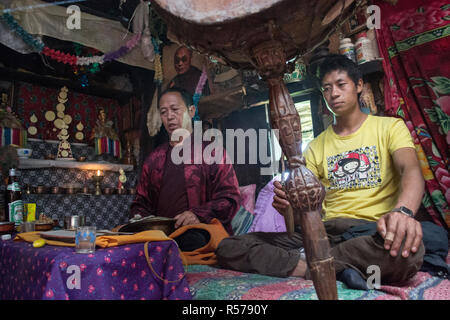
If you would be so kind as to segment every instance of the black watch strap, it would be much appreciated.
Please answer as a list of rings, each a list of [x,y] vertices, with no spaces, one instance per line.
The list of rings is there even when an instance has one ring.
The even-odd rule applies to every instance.
[[[414,216],[413,211],[406,207],[402,206],[401,207],[395,208],[390,211],[393,212],[400,212],[411,217],[413,217]]]

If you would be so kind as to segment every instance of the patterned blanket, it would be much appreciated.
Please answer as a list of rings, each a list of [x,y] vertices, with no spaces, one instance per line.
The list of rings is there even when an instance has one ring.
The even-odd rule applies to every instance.
[[[294,277],[284,278],[279,278],[233,271],[202,265],[191,265],[186,267],[187,279],[194,300],[317,300],[317,298],[312,281]],[[401,286],[383,286],[378,290],[361,291],[348,289],[343,283],[337,281],[338,296],[340,300],[450,300],[450,280],[442,279],[420,271],[411,279]],[[446,263],[450,262],[449,257]]]

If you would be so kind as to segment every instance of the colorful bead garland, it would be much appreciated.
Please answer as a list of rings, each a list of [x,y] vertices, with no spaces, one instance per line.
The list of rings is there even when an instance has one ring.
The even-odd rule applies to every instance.
[[[4,13],[4,14],[0,16],[0,20],[1,19],[14,31],[22,38],[25,43],[41,52],[45,46],[45,44],[39,39],[34,37],[24,30],[17,22],[13,17],[12,15],[8,13]]]
[[[134,35],[131,39],[127,41],[125,45],[120,47],[118,50],[106,53],[100,56],[76,56],[71,54],[48,48],[41,40],[33,36],[23,29],[17,22],[12,15],[8,13],[4,13],[0,18],[2,20],[18,35],[29,45],[34,48],[38,52],[43,54],[52,59],[65,64],[76,65],[83,66],[81,65],[100,64],[117,59],[125,55],[135,47],[139,42],[141,37],[140,33]]]

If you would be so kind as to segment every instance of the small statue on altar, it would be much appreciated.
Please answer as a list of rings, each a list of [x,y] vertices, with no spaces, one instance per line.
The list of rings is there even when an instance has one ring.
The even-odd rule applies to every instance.
[[[124,184],[127,180],[127,178],[123,169],[121,167],[119,170],[119,175],[118,190],[123,190],[124,188]],[[121,191],[118,193],[122,193]]]
[[[7,105],[8,96],[6,93],[2,93],[0,108],[0,146],[12,145],[18,147],[26,147],[27,143],[27,132],[24,128],[18,116],[12,111],[11,107]]]
[[[19,129],[23,130],[23,127],[20,121],[17,116],[17,115],[14,114],[9,106],[7,106],[8,95],[6,93],[2,93],[1,103],[0,108],[0,127],[3,127]]]
[[[119,140],[118,133],[114,130],[113,125],[113,121],[109,120],[107,122],[106,117],[106,113],[104,109],[105,108],[100,108],[98,116],[96,123],[96,126],[95,126],[91,136],[91,141],[95,138],[99,139],[97,138],[107,137],[112,140]]]

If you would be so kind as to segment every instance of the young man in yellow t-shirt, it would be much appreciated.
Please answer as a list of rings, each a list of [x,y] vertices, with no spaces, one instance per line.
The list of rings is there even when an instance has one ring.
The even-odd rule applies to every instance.
[[[380,269],[382,282],[387,283],[403,281],[413,276],[421,267],[424,254],[421,224],[413,217],[419,208],[424,190],[424,182],[412,139],[406,126],[401,119],[371,116],[362,112],[359,103],[359,96],[363,87],[363,81],[358,66],[344,56],[334,55],[326,59],[320,67],[322,90],[329,109],[334,114],[336,121],[314,140],[310,144],[304,154],[308,168],[316,175],[325,187],[326,195],[323,204],[324,223],[331,246],[331,254],[335,260],[335,268],[339,278],[352,288],[366,289],[367,267],[376,264]],[[301,231],[297,230],[293,237],[288,237],[286,233],[253,233],[227,238],[220,243],[217,253],[219,264],[224,267],[247,272],[253,272],[276,276],[308,276],[307,263],[298,248],[302,246]],[[275,181],[273,205],[281,214],[290,206],[280,183]],[[363,226],[370,222],[376,222],[376,234],[353,237],[348,232],[352,227]]]

